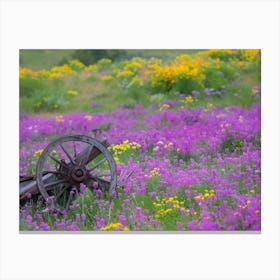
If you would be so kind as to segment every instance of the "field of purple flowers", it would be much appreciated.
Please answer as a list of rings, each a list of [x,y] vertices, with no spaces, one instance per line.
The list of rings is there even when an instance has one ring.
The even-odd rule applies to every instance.
[[[259,101],[248,108],[237,106],[224,107],[210,104],[202,108],[190,108],[187,103],[182,106],[173,101],[164,103],[160,108],[136,106],[132,109],[125,106],[110,113],[105,112],[95,113],[75,113],[46,117],[21,114],[20,119],[20,175],[34,174],[37,160],[42,151],[49,142],[61,136],[72,134],[82,134],[93,136],[92,127],[110,127],[100,132],[97,137],[106,137],[111,145],[110,150],[117,164],[118,176],[129,170],[134,170],[133,174],[119,186],[117,194],[110,199],[104,197],[100,190],[96,195],[82,187],[79,197],[69,211],[62,214],[48,212],[43,213],[35,209],[32,200],[20,209],[20,230],[60,230],[69,231],[73,230],[122,231],[209,230],[261,230],[261,156],[260,137],[261,133],[260,112],[261,107]]]
[[[19,170],[22,177],[36,174],[36,166],[46,146],[61,136],[72,135],[86,135],[100,139],[105,137],[110,144],[109,149],[117,166],[117,190],[111,194],[99,188],[97,183],[86,180],[88,186],[81,184],[70,190],[71,182],[57,177],[61,188],[56,186],[58,192],[67,194],[58,195],[60,201],[76,196],[73,204],[67,202],[65,211],[51,211],[42,197],[27,193],[28,200],[21,201],[20,212],[20,230],[75,231],[172,231],[213,230],[218,231],[261,230],[261,141],[260,98],[261,94],[260,81],[261,53],[258,49],[214,50],[200,51],[168,51],[161,57],[148,57],[149,52],[142,50],[137,57],[115,60],[105,57],[92,64],[75,59],[61,63],[53,61],[54,68],[36,70],[32,69],[32,50],[21,51],[21,55],[28,55],[30,64],[20,68],[20,159]],[[105,180],[109,166],[97,159],[85,167],[85,175]],[[71,159],[63,147],[51,147],[47,171],[56,174],[60,172],[60,167],[49,168],[55,161],[52,157],[58,156],[56,162]],[[99,161],[104,165],[89,175]],[[71,170],[61,172],[63,178],[70,174]],[[76,159],[76,147],[69,146]],[[55,180],[48,184],[59,184]]]

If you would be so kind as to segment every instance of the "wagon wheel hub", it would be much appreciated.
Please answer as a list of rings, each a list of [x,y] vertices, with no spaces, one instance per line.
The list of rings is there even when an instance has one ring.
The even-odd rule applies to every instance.
[[[87,173],[85,169],[79,166],[74,167],[71,171],[71,179],[75,182],[80,182],[84,181],[85,178]]]

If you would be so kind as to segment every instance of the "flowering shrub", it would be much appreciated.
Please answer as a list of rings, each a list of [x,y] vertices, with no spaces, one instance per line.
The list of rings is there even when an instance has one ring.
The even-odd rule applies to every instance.
[[[110,59],[104,58],[102,59],[101,59],[98,61],[96,65],[97,65],[99,71],[102,70],[109,68],[111,65],[112,60]]]
[[[193,89],[201,88],[203,86],[202,82],[205,77],[204,73],[201,71],[199,63],[196,61],[184,60],[179,57],[174,64],[161,67],[155,67],[151,72],[150,70],[150,75],[151,83],[153,87],[157,87],[166,92],[170,91],[172,88],[180,91],[183,87],[187,93],[187,91]]]
[[[63,78],[69,75],[73,75],[77,72],[72,69],[78,69],[79,72],[83,68],[82,64],[77,61],[70,61],[70,65],[66,64],[62,66],[56,66],[49,70],[44,69],[37,71],[33,71],[29,69],[24,68],[20,68],[20,94],[22,103],[26,102],[30,103],[31,111],[38,111],[42,110],[51,111],[61,109],[67,105],[69,100],[69,96],[73,96],[78,94],[78,92],[73,90],[65,90],[65,83]]]
[[[85,65],[81,62],[78,60],[71,60],[70,62],[69,60],[69,65],[71,68],[73,70],[78,72],[83,70],[85,69]]]
[[[260,52],[260,50],[256,49],[238,49],[234,50],[224,49],[212,49],[200,54],[204,55],[205,54],[209,56],[210,58],[222,60],[224,61],[235,60],[237,59],[241,61],[245,60],[246,61],[255,61]]]

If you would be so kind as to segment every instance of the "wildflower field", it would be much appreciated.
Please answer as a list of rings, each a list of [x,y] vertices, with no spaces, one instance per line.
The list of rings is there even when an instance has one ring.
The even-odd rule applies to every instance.
[[[47,211],[43,201],[33,199],[32,195],[19,207],[20,230],[49,231],[196,231],[234,231],[239,230],[252,231],[261,230],[261,85],[260,72],[261,56],[259,50],[221,50],[171,51],[172,56],[149,56],[143,51],[142,55],[112,61],[105,57],[92,64],[87,65],[76,59],[45,69],[34,70],[27,67],[20,67],[20,176],[35,175],[37,162],[44,149],[52,141],[64,135],[85,135],[98,138],[106,138],[110,144],[109,149],[116,163],[118,182],[116,190],[111,196],[94,186],[91,192],[82,182],[78,190],[78,197],[66,212]],[[129,171],[131,175],[122,180]]]

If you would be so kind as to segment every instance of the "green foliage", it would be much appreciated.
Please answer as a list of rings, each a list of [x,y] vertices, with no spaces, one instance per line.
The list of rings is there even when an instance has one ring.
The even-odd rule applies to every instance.
[[[26,76],[20,80],[20,85],[21,111],[25,111],[37,112],[42,110],[47,111],[51,111],[63,109],[68,104],[70,97],[67,92],[64,86],[64,81],[57,78],[49,81],[42,79],[35,79],[29,76]]]
[[[215,69],[213,66],[213,68],[209,67],[210,68],[205,69],[206,80],[205,78],[204,83],[205,88],[207,88],[220,89],[222,85],[223,86],[228,85],[228,80],[227,80],[223,71]]]
[[[29,75],[27,75],[20,79],[20,85],[19,83],[20,89],[20,97],[31,97],[37,92],[44,89],[48,84],[49,83],[45,80],[39,79],[41,80],[35,79]]]
[[[166,99],[166,95],[162,93],[156,93],[158,94],[154,94],[150,96],[150,102],[152,103],[156,103],[160,104],[161,103]]]
[[[77,59],[82,62],[86,65],[94,64],[95,63],[99,60],[105,58],[107,58],[113,60],[119,59],[125,55],[125,50],[112,50],[100,49],[97,49],[93,50],[76,50],[72,56],[72,58]]]
[[[232,154],[232,152],[237,151],[239,153],[243,152],[242,151],[243,146],[244,144],[243,140],[238,140],[231,138],[230,139],[224,140],[222,144],[222,149],[223,153],[227,148]]]
[[[190,78],[176,78],[176,80],[175,84],[172,88],[172,91],[177,91],[183,93],[191,93],[193,89],[198,90],[202,90],[202,86],[196,79]]]

